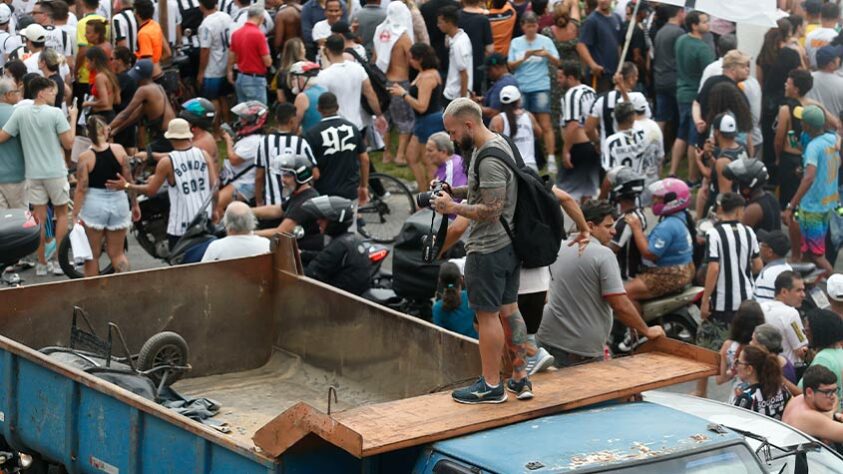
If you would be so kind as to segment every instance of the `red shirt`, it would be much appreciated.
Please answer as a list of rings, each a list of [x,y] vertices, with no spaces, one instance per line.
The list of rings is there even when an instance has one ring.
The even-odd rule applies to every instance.
[[[262,57],[270,54],[266,37],[260,29],[253,23],[247,21],[244,26],[238,29],[232,34],[231,43],[231,51],[236,54],[238,70],[242,73],[255,74],[263,75],[267,73],[267,68],[264,64]]]

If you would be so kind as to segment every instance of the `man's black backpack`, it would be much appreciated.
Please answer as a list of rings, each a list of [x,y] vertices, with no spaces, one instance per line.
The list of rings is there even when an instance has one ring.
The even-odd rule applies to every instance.
[[[348,47],[345,51],[353,56],[358,63],[363,67],[368,77],[376,95],[382,112],[386,112],[390,104],[391,96],[387,88],[388,80],[385,74],[376,66],[371,65],[360,56],[356,51]],[[369,114],[374,114],[365,96],[361,95],[361,104],[364,110]]]
[[[477,185],[480,183],[479,166],[482,160],[488,157],[494,157],[506,164],[514,173],[518,182],[517,201],[514,216],[514,230],[510,228],[502,215],[500,221],[513,243],[514,249],[524,268],[536,268],[550,265],[556,260],[562,241],[565,237],[563,217],[558,200],[540,176],[533,170],[525,165],[519,151],[513,141],[508,137],[501,135],[507,142],[513,151],[514,156],[510,156],[498,147],[488,147],[482,151],[475,161],[473,171]]]

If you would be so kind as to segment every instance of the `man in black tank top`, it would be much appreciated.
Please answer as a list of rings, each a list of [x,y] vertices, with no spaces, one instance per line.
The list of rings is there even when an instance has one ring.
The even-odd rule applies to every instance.
[[[697,209],[697,216],[704,216],[715,203],[719,194],[736,191],[736,187],[723,173],[723,169],[735,160],[749,158],[745,147],[736,141],[737,133],[737,122],[734,116],[728,112],[717,116],[713,122],[715,148],[711,154],[712,160],[710,167],[709,187],[707,188],[708,194],[703,210]],[[698,199],[706,193],[699,192]]]
[[[788,75],[785,85],[785,103],[780,106],[776,122],[775,145],[777,166],[770,167],[767,157],[765,161],[772,172],[772,182],[779,184],[779,207],[784,207],[790,202],[802,179],[802,149],[800,143],[800,138],[802,134],[801,113],[803,108],[809,105],[822,105],[804,96],[813,88],[813,77],[809,71],[794,68]]]

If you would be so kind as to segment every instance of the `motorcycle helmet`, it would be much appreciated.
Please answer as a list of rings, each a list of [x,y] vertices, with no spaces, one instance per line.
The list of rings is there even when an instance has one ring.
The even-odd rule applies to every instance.
[[[633,199],[639,196],[645,189],[645,181],[643,177],[628,167],[624,166],[619,166],[612,169],[607,173],[607,177],[610,184],[611,196],[611,201],[616,202],[623,198]]]
[[[236,105],[230,111],[238,116],[238,122],[234,125],[238,136],[246,136],[254,133],[262,128],[266,124],[268,117],[268,107],[259,101],[250,100]]]
[[[354,205],[352,201],[338,196],[319,196],[306,201],[302,206],[302,210],[306,212],[315,219],[323,218],[329,222],[324,233],[331,236],[339,235],[346,232],[352,223],[354,218]]]
[[[207,131],[212,129],[216,115],[216,111],[212,102],[204,98],[195,98],[187,101],[181,105],[183,110],[179,113],[179,117],[187,120],[190,124],[195,125]]]
[[[723,176],[730,180],[737,183],[741,191],[746,190],[750,192],[765,185],[770,177],[764,164],[760,160],[754,159],[740,159],[734,161],[727,165],[723,171]]]
[[[320,72],[320,65],[316,63],[308,61],[298,61],[291,66],[287,73],[287,78],[286,80],[288,88],[295,94],[301,93],[301,89],[299,89],[297,81],[294,81],[295,78],[301,76],[306,78],[305,86],[311,78],[315,78]]]
[[[651,184],[648,188],[654,197],[662,198],[662,202],[653,204],[652,210],[655,215],[664,216],[675,214],[689,207],[691,200],[691,195],[690,190],[685,182],[679,179],[673,178],[667,178]]]
[[[313,166],[312,162],[304,155],[300,154],[285,154],[277,158],[277,169],[282,173],[289,173],[295,176],[296,183],[301,184],[307,183],[313,178],[313,174],[312,170]]]

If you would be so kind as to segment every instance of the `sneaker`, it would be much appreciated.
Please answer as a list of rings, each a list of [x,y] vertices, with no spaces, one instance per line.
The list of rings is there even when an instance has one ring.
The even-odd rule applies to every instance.
[[[52,261],[48,263],[53,274],[54,275],[59,276],[64,275],[64,272],[60,265],[57,261]]]
[[[532,385],[528,378],[524,377],[521,381],[516,381],[512,379],[507,380],[506,385],[506,390],[515,394],[517,399],[522,400],[533,399]]]
[[[35,267],[35,272],[36,276],[47,276],[49,271],[48,264],[45,264],[37,263]]]
[[[555,362],[555,358],[543,348],[539,348],[535,356],[529,357],[528,356],[525,370],[527,371],[530,376],[534,375],[537,373],[544,371],[551,366]]]
[[[457,403],[472,404],[493,404],[502,403],[507,400],[507,395],[502,382],[496,387],[490,387],[486,382],[482,375],[473,385],[452,391],[452,397]]]

